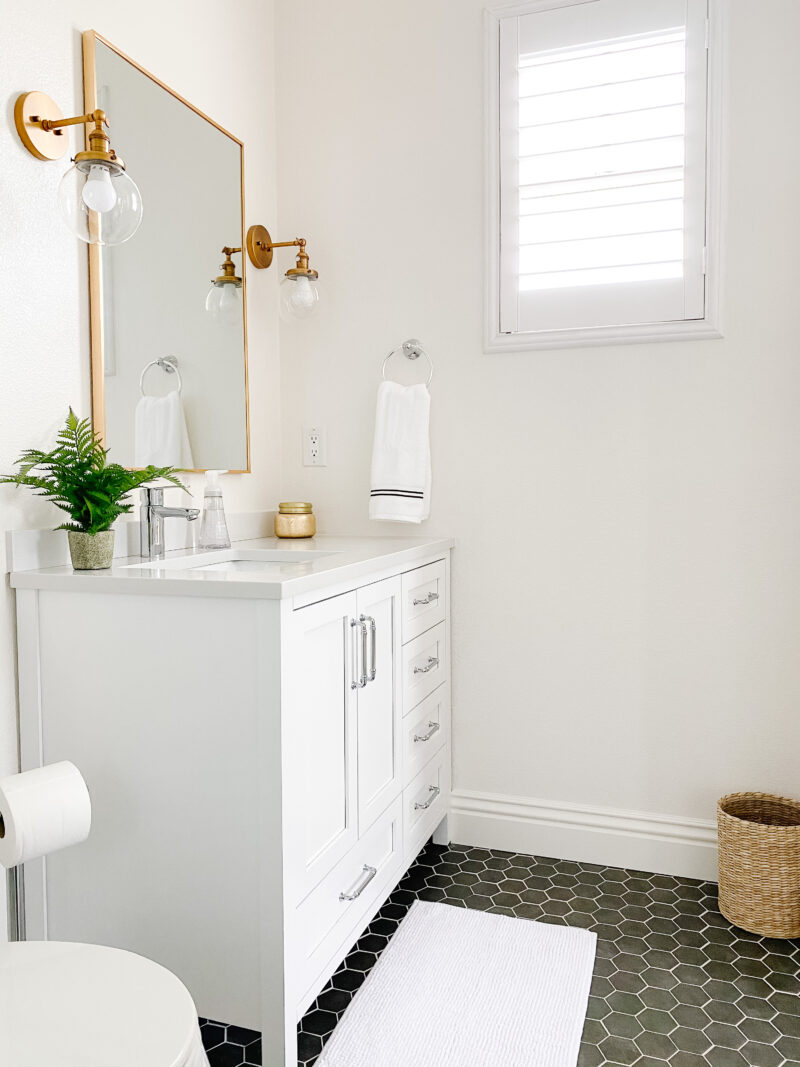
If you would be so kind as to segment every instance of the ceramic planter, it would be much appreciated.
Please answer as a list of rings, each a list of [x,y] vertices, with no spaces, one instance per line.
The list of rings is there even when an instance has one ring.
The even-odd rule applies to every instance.
[[[94,535],[82,532],[68,531],[68,540],[72,565],[75,570],[86,570],[107,569],[111,567],[113,556],[115,530],[107,530]]]

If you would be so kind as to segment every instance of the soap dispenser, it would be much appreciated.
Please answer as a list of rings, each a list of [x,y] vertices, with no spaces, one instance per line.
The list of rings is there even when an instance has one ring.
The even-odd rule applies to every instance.
[[[208,470],[206,473],[203,509],[199,534],[198,547],[205,549],[224,549],[232,547],[226,523],[222,493],[219,483],[219,475],[226,472],[218,470]]]

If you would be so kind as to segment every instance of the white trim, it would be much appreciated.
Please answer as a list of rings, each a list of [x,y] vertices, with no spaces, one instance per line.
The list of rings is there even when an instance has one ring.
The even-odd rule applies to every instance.
[[[716,826],[713,821],[512,796],[453,790],[449,832],[452,840],[459,844],[573,860],[708,880],[717,880]]]
[[[509,334],[500,333],[500,267],[498,234],[500,230],[499,131],[499,28],[501,18],[580,3],[588,0],[531,0],[531,2],[484,10],[485,76],[485,138],[484,317],[484,351],[488,353],[514,352],[625,344],[722,339],[721,290],[723,191],[723,146],[726,116],[724,105],[725,72],[724,67],[724,47],[726,40],[725,6],[721,0],[707,0],[709,21],[707,111],[706,290],[704,315],[702,319],[608,327]]]
[[[534,333],[500,334],[487,335],[483,351],[494,353],[547,350],[582,347],[612,346],[628,344],[720,339],[723,335],[717,325],[705,318],[664,323],[652,323],[627,326],[602,327],[557,331],[542,331]]]

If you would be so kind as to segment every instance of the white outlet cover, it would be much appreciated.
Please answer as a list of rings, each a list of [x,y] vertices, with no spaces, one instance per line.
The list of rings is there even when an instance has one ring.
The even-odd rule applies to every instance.
[[[302,438],[303,466],[327,466],[327,437],[325,427],[314,425],[303,427]]]

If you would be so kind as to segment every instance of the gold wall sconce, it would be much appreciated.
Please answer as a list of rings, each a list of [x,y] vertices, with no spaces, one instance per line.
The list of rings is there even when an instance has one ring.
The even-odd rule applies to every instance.
[[[205,308],[215,320],[222,324],[235,325],[241,321],[241,296],[242,278],[236,274],[236,266],[231,258],[233,254],[240,253],[243,248],[224,246],[221,251],[225,258],[220,267],[221,274],[212,280],[210,289],[206,297]]]
[[[53,100],[43,92],[33,91],[20,95],[15,103],[14,114],[16,130],[25,148],[39,160],[49,161],[61,159],[68,149],[68,140],[64,135],[64,128],[75,125],[89,126],[88,137],[89,149],[75,153],[72,167],[66,172],[59,185],[58,200],[61,215],[72,232],[84,242],[99,245],[116,245],[128,240],[138,230],[142,217],[142,202],[138,187],[126,172],[124,161],[116,155],[105,129],[108,125],[105,113],[99,109],[87,114],[65,118]]]
[[[281,283],[281,310],[287,317],[303,319],[309,317],[315,311],[319,298],[317,284],[318,272],[310,268],[305,239],[301,238],[283,242],[274,242],[266,228],[260,224],[249,227],[246,238],[246,247],[251,263],[258,269],[269,268],[273,259],[274,249],[285,247],[298,247],[296,266],[286,271],[284,278]]]

